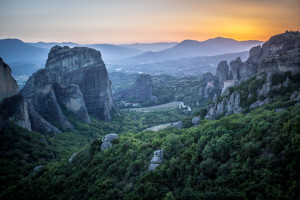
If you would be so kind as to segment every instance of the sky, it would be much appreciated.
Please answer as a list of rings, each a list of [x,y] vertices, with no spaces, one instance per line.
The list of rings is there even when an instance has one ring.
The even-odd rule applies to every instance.
[[[259,40],[266,41],[273,35],[281,33],[287,30],[300,30],[300,0],[0,0],[0,38],[17,38],[27,42],[74,42],[83,44],[96,43],[112,43],[119,44],[140,42],[141,43],[182,41],[186,39],[191,39],[201,41],[219,36],[239,40]]]

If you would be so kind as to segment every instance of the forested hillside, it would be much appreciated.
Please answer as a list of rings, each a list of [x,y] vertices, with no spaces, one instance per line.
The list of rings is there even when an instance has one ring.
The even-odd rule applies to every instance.
[[[289,107],[282,111],[275,112],[271,105],[255,110],[248,114],[236,114],[213,121],[203,121],[199,126],[180,130],[171,128],[158,132],[145,131],[137,133],[132,132],[120,134],[118,139],[113,142],[112,148],[100,152],[101,140],[95,140],[75,157],[74,161],[70,163],[66,160],[51,163],[23,180],[2,194],[2,198],[7,199],[139,199],[297,199],[299,184],[299,151],[300,139],[299,135],[300,129],[300,105]],[[164,156],[164,162],[158,168],[151,172],[147,171],[153,151],[163,148]]]

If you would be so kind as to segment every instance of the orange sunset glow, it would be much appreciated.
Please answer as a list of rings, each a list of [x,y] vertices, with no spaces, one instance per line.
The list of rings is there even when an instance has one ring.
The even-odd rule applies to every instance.
[[[39,41],[55,41],[59,42],[66,41],[72,41],[80,43],[96,43],[94,42],[111,43],[149,42],[172,41],[179,41],[187,39],[203,40],[219,36],[231,38],[238,40],[261,40],[265,41],[272,35],[280,33],[286,30],[296,30],[300,28],[300,1],[296,0],[264,0],[260,1],[256,0],[252,1],[238,0],[216,0],[212,1],[198,0],[130,0],[126,1],[122,0],[113,0],[109,1],[99,0],[98,1],[90,0],[83,4],[77,0],[73,1],[69,0],[63,1],[45,1],[31,0],[27,1],[5,0],[1,0],[0,13],[0,22],[2,26],[0,36],[1,38],[12,37],[20,38],[26,41],[34,42]]]

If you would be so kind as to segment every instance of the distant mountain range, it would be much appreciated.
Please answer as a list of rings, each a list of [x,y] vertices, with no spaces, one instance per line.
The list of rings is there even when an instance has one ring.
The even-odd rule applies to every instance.
[[[133,48],[138,49],[145,52],[149,51],[153,51],[154,52],[163,50],[169,48],[173,47],[179,43],[177,42],[160,42],[158,43],[139,43],[129,44],[125,44],[121,45],[121,46]]]
[[[243,51],[245,52],[231,53],[226,54],[211,56],[202,56],[183,58],[175,60],[164,61],[152,63],[143,64],[111,65],[107,67],[108,71],[111,73],[115,72],[132,73],[148,73],[152,75],[159,75],[163,74],[175,76],[194,76],[201,75],[206,72],[215,73],[217,66],[220,61],[225,60],[229,61],[235,59],[239,57],[243,60],[247,60],[249,53],[248,51]]]
[[[49,50],[44,48],[42,48],[25,43],[22,41],[18,39],[1,39],[0,42],[0,57],[2,57],[4,61],[8,63],[24,61],[22,62],[35,62],[33,63],[44,61],[47,59],[48,54]]]
[[[233,39],[218,37],[217,38],[211,39],[201,42],[194,40],[185,40],[181,42],[173,47],[163,50],[156,52],[146,52],[140,55],[130,58],[123,60],[124,63],[129,64],[138,64],[136,63],[142,64],[151,63],[169,60],[175,60],[188,57],[203,56],[211,56],[223,54],[228,53],[234,53],[246,51],[255,46],[263,44],[263,42],[254,40],[246,41],[237,41]]]
[[[204,62],[206,67],[210,64],[214,65],[220,57],[212,58],[214,62],[208,62],[203,58],[206,56],[213,56],[230,53],[234,53],[247,51],[252,47],[264,43],[260,41],[238,41],[231,39],[218,37],[201,42],[193,40],[185,40],[179,43],[175,42],[147,43],[122,44],[118,45],[112,44],[91,44],[83,45],[71,42],[58,43],[54,42],[48,43],[44,42],[30,43],[26,43],[18,39],[0,39],[0,57],[11,66],[14,75],[19,75],[30,74],[36,71],[40,68],[44,67],[48,53],[52,47],[56,45],[73,47],[78,46],[87,46],[99,50],[105,63],[113,70],[119,68],[123,68],[128,70],[149,71],[157,70],[157,72],[165,73],[177,74],[179,69],[196,69],[195,66],[203,66]],[[189,58],[192,57],[198,57],[201,56],[201,58]],[[202,67],[198,67],[197,71]],[[225,57],[231,59],[231,57]],[[164,69],[159,69],[163,67]]]

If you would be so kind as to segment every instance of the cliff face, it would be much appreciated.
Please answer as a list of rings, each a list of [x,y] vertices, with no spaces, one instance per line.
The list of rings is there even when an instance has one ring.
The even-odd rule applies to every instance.
[[[51,131],[57,133],[62,132],[57,127],[61,129],[73,129],[74,127],[63,113],[62,108],[64,108],[71,112],[84,122],[89,124],[91,121],[88,112],[102,119],[107,120],[111,120],[110,111],[118,112],[112,100],[111,86],[106,68],[101,58],[100,52],[89,48],[81,48],[77,47],[73,48],[55,46],[50,51],[48,59],[46,64],[46,68],[38,71],[30,77],[21,91],[22,95],[26,98],[29,105],[29,114],[31,121],[34,121],[33,130],[44,133]],[[53,121],[56,127],[48,121]]]
[[[18,87],[17,83],[13,78],[11,75],[11,70],[9,66],[5,63],[3,61],[1,57],[0,60],[0,103],[4,98],[9,97],[18,93]]]
[[[62,85],[58,83],[54,83],[54,90],[59,103],[64,106],[67,110],[72,112],[85,123],[90,123],[91,121],[86,108],[81,91],[77,85],[72,84],[65,86]]]
[[[101,57],[100,52],[90,48],[80,47],[71,48],[67,47],[62,47],[56,46],[51,49],[48,58],[45,68],[49,70],[54,81],[62,84],[63,85],[73,84],[78,85],[82,93],[87,110],[89,113],[99,117],[100,118],[106,120],[111,120],[110,111],[118,112],[114,104],[112,97],[111,86],[107,71],[104,63]]]
[[[10,97],[5,98],[0,105],[0,129],[7,123],[11,121],[13,123],[29,130],[31,130],[31,124],[28,113],[27,104],[22,95],[21,94],[17,94]]]
[[[250,50],[249,54],[249,58],[243,63],[240,58],[230,62],[230,66],[229,69],[226,61],[221,61],[218,66],[216,74],[219,82],[219,87],[223,87],[224,81],[233,79],[237,84],[241,81],[246,80],[250,77],[256,74],[260,77],[266,77],[268,73],[280,73],[284,72],[289,71],[294,74],[300,71],[300,34],[297,30],[297,32],[288,32],[271,37],[268,41],[261,46],[254,47]]]
[[[150,100],[154,100],[154,102],[156,98],[152,95],[153,85],[153,83],[150,75],[148,74],[141,74],[135,82],[133,86],[127,89],[125,89],[114,94],[119,99],[126,100],[134,102],[142,102]]]
[[[264,78],[267,79],[265,83],[253,93],[250,93],[247,99],[254,99],[253,103],[250,105],[249,109],[253,109],[263,105],[269,102],[268,94],[271,92],[275,92],[283,87],[287,87],[291,84],[288,76],[282,83],[272,86],[272,76],[277,73],[282,74],[287,71],[291,72],[291,77],[300,71],[300,33],[298,32],[288,32],[271,37],[268,41],[261,46],[254,47],[250,50],[248,59],[244,62],[239,58],[236,59],[230,62],[229,67],[226,61],[221,61],[218,66],[216,74],[219,89],[222,89],[222,95],[223,97],[221,101],[217,101],[215,97],[213,103],[207,106],[207,114],[205,118],[210,119],[214,119],[224,115],[229,115],[235,113],[241,113],[244,109],[240,106],[241,102],[241,98],[239,92],[230,92],[228,87],[236,85],[239,86],[242,81],[246,80],[255,75],[257,80],[264,80],[260,78]],[[204,93],[204,89],[198,92]],[[264,98],[266,100],[259,100]]]
[[[16,82],[11,75],[11,70],[9,66],[3,62],[3,61],[0,57],[0,129],[7,123],[10,121],[20,126],[29,130],[31,130],[31,124],[29,118],[27,107],[27,104],[22,95],[18,94],[18,87]]]
[[[47,70],[43,69],[38,71],[38,72],[34,74],[34,88],[33,105],[34,109],[39,113],[50,118],[54,121],[61,127],[67,129],[69,128],[72,129],[74,128],[72,124],[71,124],[63,113],[59,104],[58,103],[54,90],[53,90],[51,73]]]

